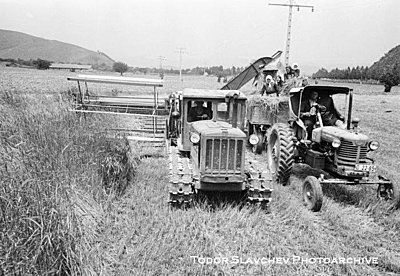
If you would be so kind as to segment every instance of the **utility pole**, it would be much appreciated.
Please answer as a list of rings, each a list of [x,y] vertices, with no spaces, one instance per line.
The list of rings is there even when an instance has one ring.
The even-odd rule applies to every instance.
[[[290,4],[282,4],[274,3],[276,4],[270,3],[269,4],[269,5],[274,6],[285,6],[289,7],[288,25],[287,32],[286,50],[285,53],[285,66],[289,66],[289,56],[290,48],[291,36],[292,16],[292,11],[293,7],[297,7],[297,10],[300,11],[300,8],[311,8],[311,11],[314,12],[314,6],[306,5],[302,5],[294,4],[294,0],[290,0]]]
[[[177,53],[178,52],[180,56],[180,77],[181,81],[183,81],[182,76],[182,54],[188,53],[186,51],[185,53],[185,48],[178,48],[178,49]]]
[[[162,80],[164,77],[163,69],[162,65],[162,62],[166,60],[167,59],[163,56],[160,56],[158,57],[159,61],[159,74]]]
[[[160,56],[158,57],[159,61],[159,65],[160,71],[163,69],[162,64],[162,62],[166,60],[167,59],[163,56]]]

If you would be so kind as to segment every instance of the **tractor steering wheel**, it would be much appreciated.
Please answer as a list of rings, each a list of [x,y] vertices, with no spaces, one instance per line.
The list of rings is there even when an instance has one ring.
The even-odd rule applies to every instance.
[[[327,108],[323,105],[317,104],[317,103],[313,105],[312,108],[315,108],[315,116],[318,112],[322,115],[323,115],[327,112]]]
[[[208,115],[207,114],[204,114],[196,116],[198,119],[203,120],[209,120],[210,119]]]

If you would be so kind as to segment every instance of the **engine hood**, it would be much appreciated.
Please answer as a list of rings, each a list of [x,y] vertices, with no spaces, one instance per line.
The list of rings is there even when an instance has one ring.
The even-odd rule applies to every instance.
[[[368,142],[368,138],[366,135],[358,133],[350,132],[349,130],[331,126],[325,126],[327,127],[322,127],[321,134],[322,140],[329,142],[332,142],[335,138],[340,140],[344,140],[348,141],[353,142],[354,145],[363,145]]]
[[[211,120],[206,120],[204,121],[199,121],[192,123],[190,130],[191,132],[195,132],[203,136],[223,137],[242,138],[246,138],[246,136],[244,132],[238,128],[233,128],[231,124],[225,122],[219,121],[216,122]]]

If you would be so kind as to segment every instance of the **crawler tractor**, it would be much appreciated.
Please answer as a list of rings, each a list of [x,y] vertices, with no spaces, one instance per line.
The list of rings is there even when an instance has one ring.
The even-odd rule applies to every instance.
[[[268,140],[267,157],[271,172],[276,175],[278,181],[285,186],[288,182],[294,163],[305,163],[314,168],[323,170],[329,173],[331,177],[323,173],[318,177],[308,176],[303,183],[303,199],[310,210],[319,211],[322,205],[323,195],[321,184],[369,185],[374,184],[378,185],[377,193],[380,198],[399,200],[399,185],[380,175],[376,175],[376,166],[373,159],[368,157],[368,152],[374,151],[379,148],[379,143],[360,133],[358,126],[360,120],[352,117],[352,108],[353,98],[352,89],[345,87],[321,86],[308,86],[299,88],[295,88],[290,91],[289,109],[290,119],[288,124],[280,123],[275,124],[270,130]],[[316,122],[312,130],[311,137],[308,137],[301,113],[302,102],[309,100],[304,96],[314,91],[318,92],[320,98],[327,97],[333,99],[332,96],[342,94],[346,103],[344,120],[345,128],[324,125],[323,120],[325,112],[338,113],[331,99],[333,110],[329,110],[323,105],[315,104],[313,115]],[[341,114],[336,114],[338,118]]]
[[[170,143],[168,147],[170,176],[169,191],[170,198],[169,202],[172,206],[181,207],[190,206],[197,191],[247,191],[247,201],[251,204],[256,203],[266,208],[271,199],[272,178],[268,172],[256,167],[246,159],[246,146],[247,137],[244,131],[245,123],[246,97],[237,90],[217,90],[185,89],[184,91],[170,95],[168,102],[170,113],[166,126],[167,139]],[[199,100],[203,101],[203,108],[208,110],[209,118],[200,117],[196,119],[189,115],[191,110]]]

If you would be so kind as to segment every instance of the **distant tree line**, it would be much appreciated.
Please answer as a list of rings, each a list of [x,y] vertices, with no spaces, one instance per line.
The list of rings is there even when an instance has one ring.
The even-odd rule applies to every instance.
[[[339,69],[337,68],[330,71],[324,68],[319,69],[317,72],[312,75],[312,78],[327,78],[332,79],[355,80],[359,80],[374,79],[374,78],[369,70],[368,66],[364,67],[365,66],[358,66],[352,68],[348,67],[345,69]]]
[[[348,67],[345,69],[339,69],[337,68],[329,71],[324,68],[319,69],[319,70],[311,76],[314,78],[326,78],[330,79],[353,80],[373,80],[378,81],[385,86],[385,92],[390,92],[392,87],[400,84],[400,44],[392,49],[387,53],[378,61],[374,63],[371,67],[358,66],[352,68]]]
[[[204,75],[204,74],[217,76],[220,77],[225,77],[235,75],[241,72],[246,68],[242,67],[238,67],[232,66],[233,67],[224,68],[221,64],[220,66],[202,67],[197,67],[190,69],[188,68],[182,69],[182,74],[189,75]],[[148,74],[157,74],[161,73],[170,74],[180,74],[179,69],[171,69],[173,68],[167,69],[154,68],[144,67],[130,67],[128,71],[135,73]]]
[[[39,59],[33,60],[34,59],[26,60],[19,59],[5,58],[0,58],[0,61],[3,62],[8,62],[9,64],[8,66],[18,66],[32,67],[43,70],[49,69],[50,66],[52,62],[47,60],[41,59],[37,58]]]
[[[385,92],[390,92],[392,86],[396,86],[400,84],[400,63],[395,63],[394,65],[381,68],[370,68],[362,66],[352,67],[353,68],[348,67],[345,69],[339,69],[337,68],[329,71],[324,68],[319,69],[317,72],[312,75],[312,78],[316,78],[320,79],[322,78],[342,80],[358,80],[362,81],[371,80],[379,81],[381,83],[385,86]]]
[[[94,70],[105,71],[112,71],[119,72],[121,75],[126,72],[131,72],[137,74],[180,74],[179,69],[171,69],[173,68],[165,69],[145,67],[129,67],[126,63],[120,62],[115,62],[112,67],[104,63],[91,65]],[[198,66],[192,69],[188,68],[182,69],[182,74],[189,75],[201,75],[205,74],[212,75],[216,76],[220,78],[239,74],[241,72],[246,68],[242,67],[238,67],[234,66],[225,68],[221,65],[217,66],[205,67]],[[7,58],[0,58],[0,62],[5,62],[9,63],[8,66],[22,66],[31,67],[39,69],[48,69],[52,62],[47,60],[39,59],[34,60],[32,59],[28,60]]]

